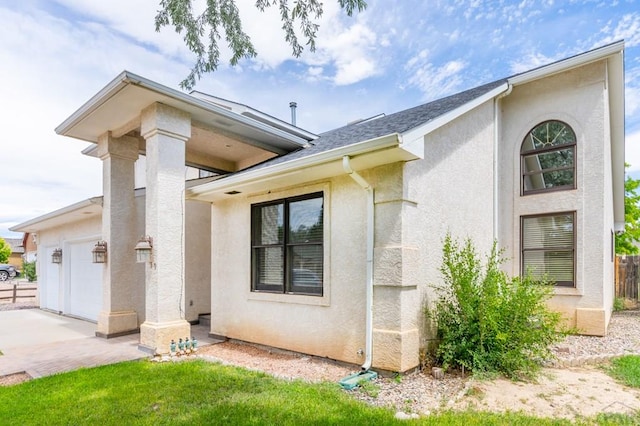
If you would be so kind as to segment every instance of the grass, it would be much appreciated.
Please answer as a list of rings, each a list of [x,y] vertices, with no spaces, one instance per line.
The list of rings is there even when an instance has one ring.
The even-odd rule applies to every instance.
[[[640,388],[640,356],[632,355],[628,355],[612,360],[611,366],[608,370],[609,374],[621,382],[631,387]]]
[[[541,419],[517,413],[444,412],[414,420],[395,420],[393,411],[369,406],[352,398],[334,383],[310,384],[300,381],[286,381],[277,379],[263,373],[201,361],[173,363],[154,363],[146,361],[134,361],[50,376],[7,387],[0,387],[0,423],[4,425],[55,425],[59,424],[140,425],[184,425],[213,424],[246,425],[336,425],[340,424],[359,425],[423,424],[452,425],[567,425],[572,423],[563,420]],[[581,424],[633,424],[634,419],[624,416],[609,416]]]

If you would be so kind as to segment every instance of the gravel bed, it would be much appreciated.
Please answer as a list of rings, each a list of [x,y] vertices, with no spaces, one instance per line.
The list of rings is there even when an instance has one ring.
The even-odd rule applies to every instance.
[[[473,382],[457,373],[447,373],[443,379],[437,380],[425,372],[416,372],[393,378],[381,377],[373,381],[374,386],[356,389],[350,392],[353,396],[372,405],[393,408],[397,413],[398,418],[414,418],[417,414],[426,415],[435,410],[451,408],[468,392]],[[640,354],[640,311],[623,311],[614,313],[609,325],[607,336],[603,337],[591,336],[567,336],[564,340],[550,348],[557,359],[548,362],[550,366],[556,368],[576,367],[588,364],[595,364],[627,354]]]
[[[551,366],[558,367],[580,366],[586,364],[596,364],[603,361],[628,354],[640,354],[640,310],[630,310],[613,313],[608,329],[607,336],[603,337],[574,335],[567,336],[564,341],[552,346],[552,351],[557,358],[549,363]]]

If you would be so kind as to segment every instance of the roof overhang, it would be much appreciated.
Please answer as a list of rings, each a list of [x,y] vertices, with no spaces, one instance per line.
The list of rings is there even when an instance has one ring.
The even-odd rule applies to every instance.
[[[103,197],[93,197],[65,207],[11,227],[10,230],[14,232],[36,233],[43,230],[78,222],[102,214]]]
[[[252,194],[270,191],[275,188],[287,187],[337,176],[345,173],[342,163],[343,156],[349,156],[351,160],[351,165],[354,170],[362,170],[396,162],[409,161],[421,158],[413,153],[401,148],[399,134],[392,134],[386,136],[311,155],[266,167],[239,173],[205,184],[193,187],[186,191],[186,198],[212,202],[229,199],[240,194]]]
[[[504,93],[509,90],[509,84],[505,83],[466,103],[436,118],[410,130],[400,135],[401,145],[404,149],[412,152],[420,158],[424,158],[424,137],[430,133],[451,122],[466,113]]]
[[[140,113],[146,107],[154,103],[161,103],[189,113],[193,121],[204,123],[219,127],[229,133],[237,135],[246,141],[251,141],[263,148],[270,147],[287,152],[300,148],[308,143],[307,135],[295,134],[235,112],[215,104],[167,87],[127,71],[124,71],[113,80],[55,129],[56,133],[97,144],[99,136],[111,131],[114,137],[122,136],[137,126],[139,127]]]

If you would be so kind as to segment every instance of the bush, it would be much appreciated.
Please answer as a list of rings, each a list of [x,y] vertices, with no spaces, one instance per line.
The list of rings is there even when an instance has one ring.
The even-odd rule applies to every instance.
[[[29,282],[33,282],[37,280],[36,269],[36,263],[37,262],[34,261],[30,262],[24,262],[23,267],[23,271],[24,275],[27,279]]]
[[[436,350],[436,360],[445,368],[456,368],[469,369],[476,375],[501,373],[510,378],[534,377],[544,360],[551,357],[549,345],[560,340],[567,333],[559,329],[561,318],[560,314],[549,310],[545,303],[552,294],[553,287],[550,283],[537,281],[530,276],[509,278],[500,268],[504,259],[495,242],[484,266],[481,261],[471,240],[467,239],[461,247],[449,234],[444,241],[441,271],[445,283],[435,287],[439,299],[427,314],[436,322],[439,344]]]

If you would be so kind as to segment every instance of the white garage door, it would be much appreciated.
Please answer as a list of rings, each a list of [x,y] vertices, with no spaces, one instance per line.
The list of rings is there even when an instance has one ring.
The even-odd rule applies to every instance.
[[[43,278],[41,284],[41,299],[42,297],[41,307],[55,311],[61,311],[59,302],[60,298],[60,265],[51,262],[51,257],[55,247],[47,247],[45,250],[45,256],[40,265],[44,270]]]
[[[92,320],[96,320],[101,308],[102,300],[102,276],[103,264],[92,264],[92,250],[95,244],[95,241],[70,243],[66,251],[65,255],[69,263],[66,287],[67,293],[67,314],[76,316]]]

